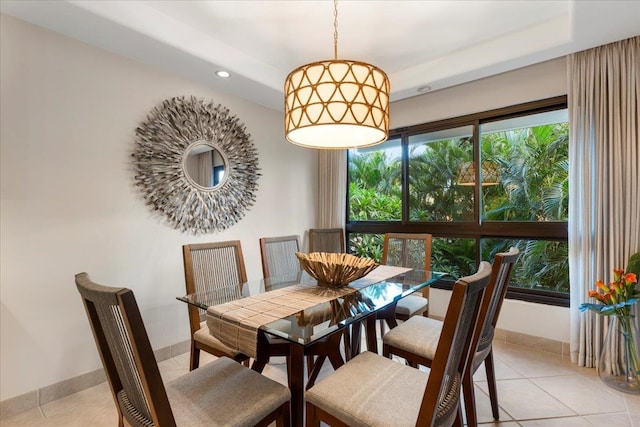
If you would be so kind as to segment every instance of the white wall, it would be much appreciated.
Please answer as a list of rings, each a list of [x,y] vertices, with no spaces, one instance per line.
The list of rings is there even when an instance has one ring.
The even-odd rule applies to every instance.
[[[393,103],[390,111],[391,127],[395,128],[466,115],[556,96],[566,95],[567,91],[565,57],[494,76],[466,84],[418,96]],[[512,300],[505,300],[497,327],[507,330],[564,342],[570,342],[570,321],[568,308],[558,307]],[[436,316],[444,316],[451,292],[435,290],[430,291],[430,314]]]
[[[260,278],[261,272],[258,237],[300,234],[314,225],[317,166],[316,152],[285,143],[281,113],[210,89],[3,15],[0,27],[1,121],[0,280],[1,290],[0,401],[101,367],[85,314],[72,277],[78,272],[87,271],[99,283],[134,288],[154,348],[161,348],[188,339],[187,309],[174,298],[184,293],[181,247],[184,243],[241,239],[249,279]],[[238,224],[221,233],[195,237],[168,228],[146,205],[133,183],[131,160],[136,127],[146,116],[147,112],[165,98],[194,95],[223,104],[245,124],[259,152],[261,174],[256,203]]]
[[[242,241],[249,279],[261,277],[258,237],[300,233],[314,225],[317,164],[315,152],[287,144],[283,137],[282,114],[190,82],[3,15],[0,27],[1,126],[0,175],[0,401],[101,367],[81,303],[73,282],[73,274],[86,270],[97,282],[134,288],[154,347],[161,348],[188,339],[187,309],[174,298],[185,291],[180,246],[185,243],[235,239]],[[244,122],[257,147],[262,175],[255,205],[237,225],[221,233],[195,237],[170,229],[148,209],[133,184],[130,159],[135,129],[151,108],[168,97],[193,94],[225,105]],[[479,112],[566,93],[565,61],[560,59],[391,104],[392,128]],[[569,309],[506,301],[499,328],[569,342]],[[432,291],[432,314],[444,313],[448,296]]]

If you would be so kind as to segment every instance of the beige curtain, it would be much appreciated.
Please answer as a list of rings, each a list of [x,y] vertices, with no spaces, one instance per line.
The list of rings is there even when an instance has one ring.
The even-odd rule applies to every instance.
[[[346,210],[347,176],[347,150],[318,150],[318,187],[317,210],[317,228],[343,228],[345,224]]]
[[[592,289],[596,280],[611,281],[614,268],[625,268],[629,257],[640,250],[640,96],[640,36],[629,39],[574,54],[568,57],[568,100],[570,119],[570,134],[569,157],[570,162],[569,235],[569,251],[571,294],[571,360],[582,366],[595,367],[600,352],[608,319],[590,312],[580,313],[577,307],[587,300],[587,290]]]

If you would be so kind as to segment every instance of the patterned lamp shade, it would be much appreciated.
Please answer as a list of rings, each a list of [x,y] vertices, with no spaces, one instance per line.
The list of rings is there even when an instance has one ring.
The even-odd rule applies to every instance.
[[[288,141],[305,147],[327,149],[341,149],[371,146],[385,141],[388,135],[389,121],[389,96],[390,86],[388,77],[380,68],[358,61],[334,59],[307,64],[292,71],[285,80],[285,134]]]
[[[457,180],[457,185],[468,186],[474,186],[476,183],[476,171],[474,162],[463,162],[458,169]],[[482,163],[482,186],[486,186],[497,185],[500,181],[500,173],[497,163],[486,161]]]

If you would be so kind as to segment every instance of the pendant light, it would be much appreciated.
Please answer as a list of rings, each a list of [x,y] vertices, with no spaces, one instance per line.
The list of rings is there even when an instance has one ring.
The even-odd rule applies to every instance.
[[[389,124],[389,98],[390,84],[386,73],[376,66],[360,61],[338,59],[337,47],[338,41],[337,0],[334,0],[334,59],[315,62],[304,65],[292,71],[286,78],[284,87],[285,97],[285,135],[288,142],[305,147],[323,149],[342,149],[371,146],[387,140]]]

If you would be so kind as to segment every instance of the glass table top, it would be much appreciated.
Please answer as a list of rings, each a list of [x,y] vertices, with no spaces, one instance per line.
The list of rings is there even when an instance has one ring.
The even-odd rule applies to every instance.
[[[359,321],[378,310],[388,306],[402,298],[427,286],[444,277],[446,273],[434,272],[414,269],[363,287],[354,288],[353,292],[345,294],[326,287],[318,288],[318,292],[330,298],[327,302],[323,302],[278,320],[263,325],[261,329],[275,336],[306,345],[334,332],[338,329]],[[274,277],[246,282],[239,291],[238,298],[255,295],[288,286],[301,284],[315,287],[316,281],[305,272],[302,271],[288,277]],[[229,301],[220,299],[221,294],[212,291],[186,295],[177,299],[205,310],[211,306]],[[336,295],[333,299],[332,293]]]

